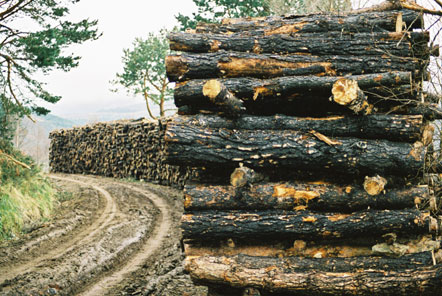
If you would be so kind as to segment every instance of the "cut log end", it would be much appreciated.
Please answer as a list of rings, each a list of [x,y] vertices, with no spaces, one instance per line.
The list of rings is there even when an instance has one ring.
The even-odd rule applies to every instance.
[[[222,83],[217,80],[213,79],[206,82],[203,87],[203,95],[213,100],[221,93],[222,89]]]
[[[257,173],[252,169],[241,165],[239,168],[236,168],[230,177],[230,182],[232,186],[237,188],[246,186],[246,185],[255,183],[262,180],[264,178],[258,173]]]
[[[384,191],[384,188],[387,183],[386,179],[378,175],[377,176],[371,177],[366,176],[363,184],[364,188],[369,195],[374,196],[379,194]]]
[[[340,105],[346,106],[351,110],[357,114],[361,113],[366,115],[372,113],[373,106],[368,103],[366,97],[362,91],[359,87],[357,81],[345,78],[341,78],[334,83],[332,89],[332,95],[333,101]]]

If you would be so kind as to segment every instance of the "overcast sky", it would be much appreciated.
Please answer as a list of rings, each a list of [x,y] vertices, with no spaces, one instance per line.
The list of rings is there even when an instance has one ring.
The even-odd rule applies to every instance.
[[[74,52],[82,57],[79,67],[67,72],[54,72],[43,78],[48,83],[47,88],[53,93],[62,96],[62,100],[56,104],[49,107],[54,115],[66,116],[73,113],[86,112],[91,112],[101,109],[131,104],[136,101],[143,102],[141,98],[136,99],[124,92],[114,93],[108,90],[113,87],[108,83],[115,78],[115,74],[122,71],[121,58],[123,54],[123,49],[130,47],[135,37],[145,37],[150,32],[155,32],[164,27],[173,28],[177,23],[174,16],[179,12],[189,15],[197,9],[192,0],[81,0],[78,4],[74,5],[71,10],[70,19],[78,20],[86,18],[99,20],[99,29],[104,35],[98,40],[80,45],[72,48]]]

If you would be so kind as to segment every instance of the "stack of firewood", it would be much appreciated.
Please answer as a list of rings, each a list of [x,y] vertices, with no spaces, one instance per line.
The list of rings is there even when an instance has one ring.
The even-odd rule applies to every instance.
[[[156,121],[149,121],[144,119],[132,121],[120,121],[105,123],[99,123],[82,127],[53,131],[50,135],[51,140],[50,153],[50,167],[52,172],[56,172],[80,174],[89,174],[121,178],[134,178],[154,182],[165,185],[172,185],[182,188],[184,182],[192,176],[192,170],[169,165],[164,163],[164,136],[166,120]]]
[[[220,180],[187,184],[184,189],[184,213],[182,223],[187,269],[194,281],[209,286],[211,295],[392,295],[397,294],[442,295],[442,252],[440,248],[441,221],[435,214],[439,204],[428,186],[422,184],[422,177],[430,160],[433,129],[429,120],[442,117],[440,110],[431,104],[432,96],[421,91],[429,59],[438,50],[428,45],[429,32],[411,30],[423,27],[421,14],[404,10],[334,15],[315,15],[224,20],[222,24],[200,24],[194,32],[169,34],[171,49],[183,52],[166,57],[168,79],[176,81],[175,99],[180,115],[167,122],[165,155],[167,163],[183,166],[195,166],[218,176]]]

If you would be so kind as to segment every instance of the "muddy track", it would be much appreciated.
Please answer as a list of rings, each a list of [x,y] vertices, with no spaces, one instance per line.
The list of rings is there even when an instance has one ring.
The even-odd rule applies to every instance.
[[[182,255],[179,248],[180,233],[178,227],[182,201],[180,192],[164,187],[148,184],[123,182],[111,179],[70,175],[51,175],[61,189],[72,192],[72,198],[62,202],[56,216],[43,227],[38,227],[18,240],[9,242],[0,246],[0,279],[0,295],[7,295],[205,295],[205,290],[194,286],[182,269]],[[173,286],[180,286],[183,291]]]

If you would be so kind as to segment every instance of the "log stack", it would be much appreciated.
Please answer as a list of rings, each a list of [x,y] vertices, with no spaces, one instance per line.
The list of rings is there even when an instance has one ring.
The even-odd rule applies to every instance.
[[[442,112],[429,101],[430,96],[422,91],[423,81],[427,79],[426,65],[436,50],[428,45],[429,33],[421,30],[423,23],[420,13],[408,10],[394,10],[332,15],[319,14],[296,16],[235,19],[226,19],[220,24],[201,24],[193,31],[169,34],[171,50],[182,51],[166,58],[168,78],[175,83],[175,102],[180,114],[168,121],[165,136],[165,159],[171,165],[195,166],[220,178],[188,183],[184,189],[184,212],[182,225],[187,270],[195,282],[209,286],[210,295],[424,295],[442,295],[442,252],[440,248],[441,219],[437,215],[438,203],[432,191],[422,180],[430,155],[433,129],[429,120],[440,118]]]
[[[120,178],[131,178],[140,179],[164,185],[169,185],[182,188],[186,180],[196,174],[191,168],[168,165],[164,161],[164,136],[167,119],[156,121],[151,121],[144,119],[130,121],[125,120],[103,123],[53,131],[50,135],[51,142],[50,151],[50,167],[52,172],[79,174],[89,174]]]

